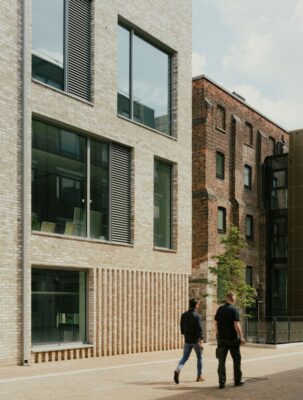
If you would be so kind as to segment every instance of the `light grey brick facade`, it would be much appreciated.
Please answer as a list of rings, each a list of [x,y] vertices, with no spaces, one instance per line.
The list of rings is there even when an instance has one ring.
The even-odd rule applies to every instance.
[[[43,361],[82,357],[107,355],[175,348],[181,345],[178,329],[179,314],[187,305],[188,279],[191,269],[191,1],[121,1],[93,1],[93,101],[89,103],[43,84],[32,81],[29,67],[27,100],[29,111],[27,116],[29,127],[33,116],[90,136],[104,138],[133,148],[132,218],[133,245],[122,245],[31,231],[31,226],[27,226],[29,261],[27,266],[29,273],[27,291],[31,292],[30,273],[32,266],[85,269],[88,273],[88,341],[91,347],[83,349],[67,348],[61,352],[57,349],[37,350],[31,356],[32,361]],[[4,0],[0,7],[1,46],[0,139],[0,238],[0,365],[22,362],[22,269],[22,212],[31,220],[30,193],[25,193],[29,200],[29,209],[22,210],[22,178],[21,61],[22,25],[21,12],[23,0]],[[177,52],[173,62],[173,138],[117,116],[117,28],[119,16]],[[174,224],[173,235],[176,250],[166,251],[153,248],[154,178],[154,157],[170,161],[175,165],[173,218]],[[31,306],[27,303],[24,310],[28,323],[30,340]],[[31,130],[25,132],[26,138],[25,145],[31,149]],[[25,172],[29,183],[31,179],[30,164]],[[29,51],[27,62],[30,63],[31,55]]]

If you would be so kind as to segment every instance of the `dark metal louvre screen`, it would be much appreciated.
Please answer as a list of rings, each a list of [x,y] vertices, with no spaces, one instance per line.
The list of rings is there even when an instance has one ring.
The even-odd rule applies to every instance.
[[[112,160],[111,169],[111,237],[112,241],[130,243],[131,239],[131,228],[130,223],[131,215],[131,153],[130,149],[116,144],[112,144],[112,151],[111,158]]]
[[[91,100],[91,7],[92,9],[91,0],[68,0],[67,23],[67,91],[70,93],[80,97],[89,101]]]

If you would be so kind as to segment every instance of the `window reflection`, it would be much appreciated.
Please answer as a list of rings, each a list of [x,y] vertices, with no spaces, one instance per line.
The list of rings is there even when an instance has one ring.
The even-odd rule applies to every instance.
[[[172,169],[171,165],[155,161],[154,190],[154,245],[157,247],[171,248],[171,217],[172,193],[171,189]]]
[[[64,34],[63,30],[64,26],[64,0],[32,0],[32,72],[33,78],[62,90],[64,87]]]
[[[119,25],[118,32],[118,113],[123,116],[130,118],[142,124],[167,134],[170,134],[170,59],[169,55],[160,50],[125,28]]]
[[[32,343],[37,345],[40,344],[72,342],[85,342],[86,336],[86,273],[75,271],[39,269],[32,269]]]

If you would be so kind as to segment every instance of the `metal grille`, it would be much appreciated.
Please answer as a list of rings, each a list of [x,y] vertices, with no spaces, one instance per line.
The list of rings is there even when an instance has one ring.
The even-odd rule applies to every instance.
[[[90,101],[91,97],[91,6],[91,0],[68,0],[67,21],[67,91],[70,93]]]
[[[112,177],[111,182],[111,237],[112,241],[130,243],[131,237],[130,221],[131,207],[131,153],[130,149],[116,144],[112,144],[112,150],[111,159],[112,157],[111,173]]]

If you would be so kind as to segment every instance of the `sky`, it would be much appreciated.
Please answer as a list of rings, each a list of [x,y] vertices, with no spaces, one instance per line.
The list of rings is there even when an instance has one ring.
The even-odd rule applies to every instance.
[[[230,91],[235,91],[245,98],[247,103],[283,127],[288,130],[303,128],[303,0],[192,0],[193,8],[193,77],[204,74]]]

